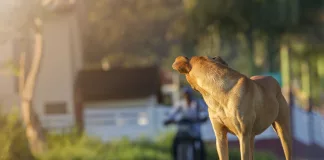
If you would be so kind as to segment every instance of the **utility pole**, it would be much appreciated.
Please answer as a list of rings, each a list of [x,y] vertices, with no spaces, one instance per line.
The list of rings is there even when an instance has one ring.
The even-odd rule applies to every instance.
[[[246,36],[248,40],[248,48],[250,49],[249,52],[249,68],[251,76],[255,74],[255,62],[254,47],[253,29],[252,27],[246,32]]]

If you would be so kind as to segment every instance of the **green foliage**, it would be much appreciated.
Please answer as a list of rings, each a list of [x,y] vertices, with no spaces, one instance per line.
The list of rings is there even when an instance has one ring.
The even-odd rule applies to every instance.
[[[93,159],[97,156],[97,152],[103,145],[99,140],[91,139],[85,136],[80,136],[75,133],[74,133],[69,134],[57,135],[52,135],[52,134],[48,136],[49,151],[43,155],[40,156],[39,159],[44,160],[79,160],[83,159],[85,160],[90,159],[88,160]]]
[[[39,159],[44,160],[97,160],[114,159],[145,160],[145,159],[149,160],[153,159],[158,160],[162,160],[171,159],[170,148],[172,141],[173,134],[172,133],[164,135],[159,137],[153,141],[143,137],[138,140],[133,142],[126,138],[123,138],[119,140],[116,140],[110,143],[104,143],[96,139],[88,137],[84,135],[80,136],[74,133],[66,135],[49,135],[48,141],[50,145],[50,151],[45,154],[40,156]]]
[[[181,1],[163,0],[157,0],[153,1],[149,0],[120,1],[100,0],[94,1],[87,1],[88,15],[87,24],[88,22],[88,29],[85,33],[85,56],[86,63],[99,63],[103,58],[107,58],[111,66],[135,66],[150,65],[153,63],[159,63],[165,55],[167,55],[170,48],[178,39],[183,29],[181,23],[178,22],[183,14],[181,7]]]
[[[0,115],[0,160],[32,160],[34,159],[30,151],[29,151],[27,139],[25,135],[25,131],[22,125],[19,120],[18,114],[16,113],[15,113],[5,116],[1,114]]]
[[[171,150],[172,142],[174,137],[174,133],[170,132],[169,133],[163,134],[159,136],[153,140],[143,137],[135,141],[131,141],[127,138],[123,138],[109,143],[104,143],[96,139],[88,137],[84,135],[80,136],[74,133],[66,135],[50,135],[49,137],[50,151],[38,158],[41,160],[95,160],[117,159],[124,160],[124,159],[131,160],[167,160],[172,159],[171,154]],[[218,159],[217,153],[214,145],[206,146],[207,150],[207,160],[213,160]],[[260,152],[255,154],[256,159],[261,160],[271,160],[276,159],[271,155],[266,153]],[[240,160],[240,152],[237,150],[230,150],[230,160]]]
[[[259,160],[273,160],[277,159],[274,155],[267,152],[255,152],[254,155],[254,159]],[[209,146],[208,148],[207,146],[207,160],[218,160],[218,156],[216,151],[214,147],[213,146]],[[241,160],[241,157],[239,149],[235,149],[229,148],[229,159],[232,160]]]
[[[297,26],[301,23],[309,23],[311,18],[314,21],[321,2],[317,1],[306,2],[302,1],[290,1],[268,0],[221,0],[217,1],[211,0],[205,0],[201,1],[195,0],[186,0],[184,6],[186,7],[189,18],[188,25],[188,34],[198,37],[201,33],[205,33],[210,25],[218,24],[222,26],[222,30],[227,30],[231,32],[245,31],[251,28],[268,32],[275,32],[279,33],[286,29],[290,29]],[[309,11],[314,8],[310,17]]]
[[[18,114],[13,114],[6,116],[0,115],[0,143],[1,141],[0,150],[0,160],[32,160],[36,159],[41,160],[105,160],[109,159],[124,160],[167,160],[172,159],[171,154],[171,148],[174,136],[174,132],[170,132],[163,134],[152,140],[145,137],[142,137],[135,141],[131,141],[127,138],[116,140],[109,143],[105,143],[98,139],[79,134],[75,131],[64,134],[48,134],[47,139],[49,146],[48,152],[38,156],[37,158],[34,158],[29,151],[27,140],[25,136],[25,130],[19,122]],[[215,144],[210,144],[212,145],[205,144],[205,148],[207,149],[207,160],[214,160],[218,159],[217,153],[215,148]],[[260,160],[274,160],[273,156],[269,154],[260,152],[255,154],[255,159]],[[236,150],[230,150],[230,160],[240,160],[240,151]]]

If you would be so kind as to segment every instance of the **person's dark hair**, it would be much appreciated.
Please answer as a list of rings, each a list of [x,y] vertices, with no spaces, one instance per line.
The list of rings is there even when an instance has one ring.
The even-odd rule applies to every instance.
[[[188,100],[193,100],[193,90],[189,87],[184,87],[183,89],[183,93],[184,97]]]

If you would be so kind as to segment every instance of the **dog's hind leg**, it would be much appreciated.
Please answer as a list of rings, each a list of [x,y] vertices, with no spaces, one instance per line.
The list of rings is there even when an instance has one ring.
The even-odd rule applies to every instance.
[[[289,130],[289,126],[284,123],[286,122],[279,121],[275,121],[272,125],[274,129],[279,137],[283,148],[286,159],[287,160],[292,160],[292,146],[290,132],[287,130]]]
[[[278,97],[280,107],[278,116],[274,123],[272,125],[274,129],[278,135],[280,139],[284,152],[286,159],[287,160],[292,160],[292,138],[290,125],[290,110],[287,103],[282,95],[279,96],[281,97]]]

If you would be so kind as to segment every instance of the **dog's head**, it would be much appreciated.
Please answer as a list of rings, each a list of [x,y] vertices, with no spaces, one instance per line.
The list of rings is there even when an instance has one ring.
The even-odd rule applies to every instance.
[[[179,56],[174,60],[176,61],[172,64],[172,68],[177,71],[181,73],[186,74],[190,72],[191,68],[190,61],[189,63],[189,58],[188,58],[184,56]]]
[[[186,78],[188,82],[194,90],[198,91],[203,94],[207,94],[207,90],[202,88],[201,83],[199,86],[199,81],[205,81],[201,79],[207,78],[209,78],[214,76],[205,76],[209,74],[221,75],[222,69],[228,67],[228,65],[221,57],[217,56],[213,57],[203,56],[194,56],[190,58],[190,59],[184,56],[180,56],[178,57],[177,57],[172,65],[172,68],[180,73],[185,74]]]
[[[183,74],[186,74],[190,72],[192,68],[192,67],[190,63],[190,59],[184,56],[178,56],[175,60],[172,66],[173,69]],[[195,62],[200,61],[206,61],[215,63],[225,65],[223,66],[228,66],[228,65],[220,56],[216,56],[212,58],[205,56],[194,56],[193,58]]]
[[[216,63],[219,63],[223,65],[228,66],[228,65],[220,56],[216,56],[212,58]]]

